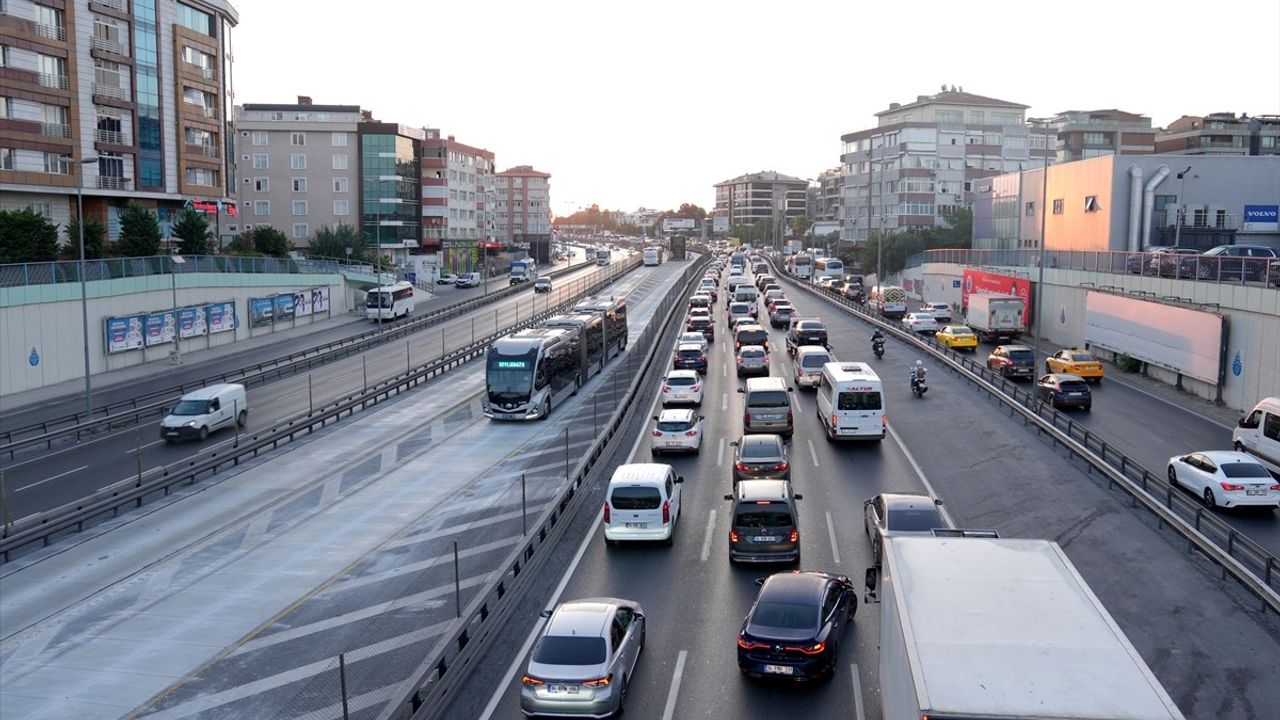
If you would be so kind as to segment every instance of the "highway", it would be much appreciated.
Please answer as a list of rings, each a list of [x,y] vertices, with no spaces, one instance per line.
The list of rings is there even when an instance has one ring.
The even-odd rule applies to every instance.
[[[1261,617],[1254,603],[1217,577],[1213,569],[1188,556],[1172,534],[1163,534],[1090,479],[1087,474],[954,375],[934,370],[929,394],[921,401],[909,395],[907,369],[920,355],[898,340],[890,340],[886,357],[874,365],[885,382],[891,437],[878,445],[830,445],[822,438],[811,393],[797,392],[797,428],[791,450],[793,481],[799,493],[803,568],[845,573],[859,586],[872,556],[862,525],[862,501],[882,491],[937,492],[957,527],[996,528],[1005,537],[1049,538],[1060,543],[1188,718],[1265,718],[1275,709],[1280,639],[1274,617]],[[445,716],[460,719],[519,718],[519,680],[543,608],[574,598],[609,595],[640,601],[647,613],[647,642],[629,691],[627,718],[880,718],[877,657],[879,606],[861,606],[841,648],[841,670],[830,683],[804,688],[750,682],[737,672],[735,637],[756,590],[754,578],[791,567],[730,566],[727,557],[726,494],[730,487],[728,443],[740,434],[741,401],[732,367],[721,302],[703,410],[706,443],[700,456],[662,458],[685,476],[683,507],[674,545],[606,548],[600,534],[598,512],[581,519],[581,544],[561,550],[548,566],[565,568],[545,578],[542,590],[522,603],[524,621],[513,623]],[[787,291],[802,314],[820,314],[830,327],[833,351],[841,360],[869,357],[870,326],[792,288]],[[771,362],[775,374],[790,373],[780,331],[772,331]],[[630,461],[647,463],[652,457],[641,433]]]
[[[620,263],[603,269],[592,264],[557,280],[553,292],[538,295],[530,288],[461,317],[355,356],[248,390],[249,422],[243,433],[270,426],[277,421],[325,405],[341,397],[424,364],[488,334],[566,300],[590,284],[621,267]],[[232,428],[219,431],[203,442],[166,443],[159,438],[158,421],[113,432],[79,444],[63,446],[52,451],[32,451],[4,465],[9,513],[15,519],[75,501],[107,486],[146,477],[164,467],[235,443],[237,434]],[[216,372],[241,367],[249,361],[238,355],[218,359]],[[299,348],[317,344],[310,335],[293,341]],[[276,347],[271,356],[277,356],[283,349]]]

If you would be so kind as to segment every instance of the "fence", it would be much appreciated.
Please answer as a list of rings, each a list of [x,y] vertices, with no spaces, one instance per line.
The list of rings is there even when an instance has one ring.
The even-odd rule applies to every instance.
[[[1187,248],[1188,252],[1047,251],[1043,253],[1045,268],[1137,275],[1234,284],[1263,283],[1280,286],[1280,260],[1269,257],[1247,257],[1199,254]],[[1036,268],[1042,254],[1036,249],[939,249],[925,251],[907,259],[907,268],[924,263],[947,263],[976,266]]]
[[[271,273],[294,274],[304,272],[334,272],[329,270],[320,270],[324,266],[308,265],[306,270],[299,261],[288,258],[258,257],[223,255],[183,255],[184,264],[173,263],[168,256],[125,257],[84,261],[84,280],[90,281],[159,275],[197,273]],[[17,287],[48,284],[76,283],[80,281],[80,260],[37,263],[27,263],[0,265],[0,287]]]

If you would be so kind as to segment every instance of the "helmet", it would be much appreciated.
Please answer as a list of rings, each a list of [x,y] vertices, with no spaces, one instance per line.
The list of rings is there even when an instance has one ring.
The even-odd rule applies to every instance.
[[[917,360],[915,364],[917,368],[923,367],[923,363],[921,360]]]

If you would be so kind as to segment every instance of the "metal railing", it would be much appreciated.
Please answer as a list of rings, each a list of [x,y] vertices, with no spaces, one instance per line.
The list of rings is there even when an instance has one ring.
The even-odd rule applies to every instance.
[[[128,178],[113,176],[99,175],[97,178],[97,186],[99,189],[122,190],[131,190],[133,181],[132,178]]]
[[[69,80],[68,76],[55,74],[43,73],[38,73],[38,82],[41,86],[65,90],[69,88]]]
[[[1011,416],[1022,416],[1025,424],[1036,424],[1038,434],[1047,435],[1055,446],[1060,446],[1089,463],[1090,471],[1097,470],[1106,478],[1108,489],[1120,489],[1129,496],[1134,507],[1142,506],[1185,539],[1189,550],[1197,550],[1218,565],[1263,602],[1264,607],[1280,615],[1280,559],[1206,509],[1199,502],[1154,474],[1102,438],[1014,382],[960,352],[909,332],[875,317],[862,306],[840,295],[810,286],[779,269],[785,275],[809,292],[851,312],[867,322],[946,361],[964,378],[1010,409]]]
[[[128,89],[119,86],[93,82],[92,89],[93,94],[124,101],[129,101],[131,97]]]
[[[43,38],[52,39],[59,41],[66,41],[66,31],[64,27],[60,26],[41,24],[37,23],[35,26],[35,34]]]
[[[102,5],[123,12],[127,12],[127,0],[92,0],[93,3]]]
[[[111,40],[104,38],[93,36],[91,40],[91,47],[100,50],[114,54],[123,56],[127,56],[127,46],[120,42]]]
[[[175,270],[180,273],[202,272],[207,273],[279,273],[294,274],[302,272],[297,262],[289,258],[248,257],[225,255],[208,256],[184,256],[186,263]],[[80,261],[57,261],[53,262],[10,264],[0,265],[0,287],[17,287],[31,285],[79,282]],[[84,276],[87,281],[169,274],[174,271],[168,256],[149,256],[86,260]],[[108,178],[114,180],[132,180],[119,178]]]
[[[1183,279],[1235,284],[1260,283],[1280,286],[1280,265],[1275,258],[1226,256],[1148,252],[1090,251],[1050,251],[1043,253],[1046,268]],[[1033,249],[940,249],[925,251],[907,258],[908,268],[920,263],[949,263],[975,266],[1024,268],[1027,274],[1038,265],[1040,252]]]
[[[121,131],[109,130],[95,127],[94,136],[95,141],[121,145],[130,145],[131,143],[126,140],[125,132]]]
[[[71,127],[67,124],[42,122],[40,125],[40,132],[41,136],[71,138]]]
[[[272,427],[243,439],[238,435],[230,450],[211,451],[198,458],[189,457],[167,466],[151,480],[131,479],[100,490],[89,496],[48,511],[37,513],[5,525],[0,541],[0,562],[9,562],[21,551],[50,545],[54,540],[118,516],[123,511],[142,506],[148,501],[167,497],[176,486],[192,484],[203,477],[211,476],[326,426],[398,395],[484,354],[490,344],[499,338],[571,308],[581,297],[598,291],[639,264],[617,265],[618,271],[609,273],[564,302],[444,354],[439,358],[387,380],[346,396],[327,406],[280,420]]]

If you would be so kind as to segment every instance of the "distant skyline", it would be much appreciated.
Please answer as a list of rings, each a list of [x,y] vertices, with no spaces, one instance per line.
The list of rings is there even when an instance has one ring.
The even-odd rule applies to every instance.
[[[714,182],[765,169],[809,179],[839,164],[840,135],[875,125],[874,113],[954,84],[972,93],[1029,105],[1027,118],[1068,111],[1114,108],[1146,115],[1160,128],[1181,116],[1219,112],[1280,115],[1280,4],[1270,0],[1224,0],[1214,3],[1212,29],[1200,19],[1146,4],[1082,1],[1063,7],[999,1],[977,4],[929,1],[901,4],[725,2],[562,2],[416,3],[370,0],[357,4],[284,0],[232,0],[241,18],[233,34],[236,103],[289,103],[304,94],[319,104],[359,104],[382,120],[439,129],[465,143],[495,151],[499,169],[526,164],[552,174],[552,210],[563,215],[594,203],[609,209],[671,208],[687,201],[711,210]]]

